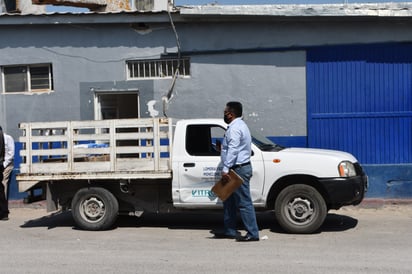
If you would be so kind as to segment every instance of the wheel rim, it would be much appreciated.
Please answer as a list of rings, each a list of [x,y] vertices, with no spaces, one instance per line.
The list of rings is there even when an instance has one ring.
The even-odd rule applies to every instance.
[[[88,222],[95,223],[100,221],[104,217],[106,213],[106,209],[103,201],[97,197],[92,196],[87,199],[85,199],[80,205],[80,213],[83,219],[87,220]]]
[[[285,208],[286,208],[286,214],[289,220],[294,223],[300,225],[304,225],[310,223],[313,219],[316,213],[315,209],[312,202],[309,200],[305,198],[299,197],[295,197],[294,199],[290,200]]]

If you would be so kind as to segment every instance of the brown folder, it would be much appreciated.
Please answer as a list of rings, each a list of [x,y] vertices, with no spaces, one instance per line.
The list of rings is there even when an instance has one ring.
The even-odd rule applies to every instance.
[[[229,176],[229,180],[224,179],[222,178],[213,186],[211,190],[223,201],[225,201],[239,186],[243,183],[243,179],[235,172],[231,169],[230,169],[228,174]]]

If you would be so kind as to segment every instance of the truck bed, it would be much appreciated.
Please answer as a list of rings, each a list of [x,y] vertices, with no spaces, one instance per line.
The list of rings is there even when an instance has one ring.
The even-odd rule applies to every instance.
[[[21,123],[19,126],[23,133],[19,140],[23,145],[20,155],[22,156],[22,161],[17,179],[19,183],[19,191],[26,191],[36,184],[41,181],[72,180],[125,179],[148,179],[171,178],[172,122],[170,118],[137,118],[135,119],[122,119],[87,121],[76,121],[29,123]]]

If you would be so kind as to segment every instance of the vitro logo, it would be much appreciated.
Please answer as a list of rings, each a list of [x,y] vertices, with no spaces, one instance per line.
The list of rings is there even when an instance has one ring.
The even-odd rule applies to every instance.
[[[193,189],[192,192],[192,197],[216,197],[215,193],[210,190],[202,189]]]

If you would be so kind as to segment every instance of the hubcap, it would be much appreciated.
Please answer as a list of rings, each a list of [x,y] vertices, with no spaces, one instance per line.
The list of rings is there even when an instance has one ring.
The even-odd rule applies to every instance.
[[[303,224],[309,222],[314,214],[314,209],[310,201],[309,200],[298,197],[296,198],[295,198],[287,204],[287,210],[289,214],[288,215],[292,221],[297,223],[299,224]]]
[[[85,200],[84,200],[80,207],[80,211],[83,218],[90,222],[97,222],[102,219],[105,214],[105,208],[104,204],[101,200],[96,197],[91,197]]]

